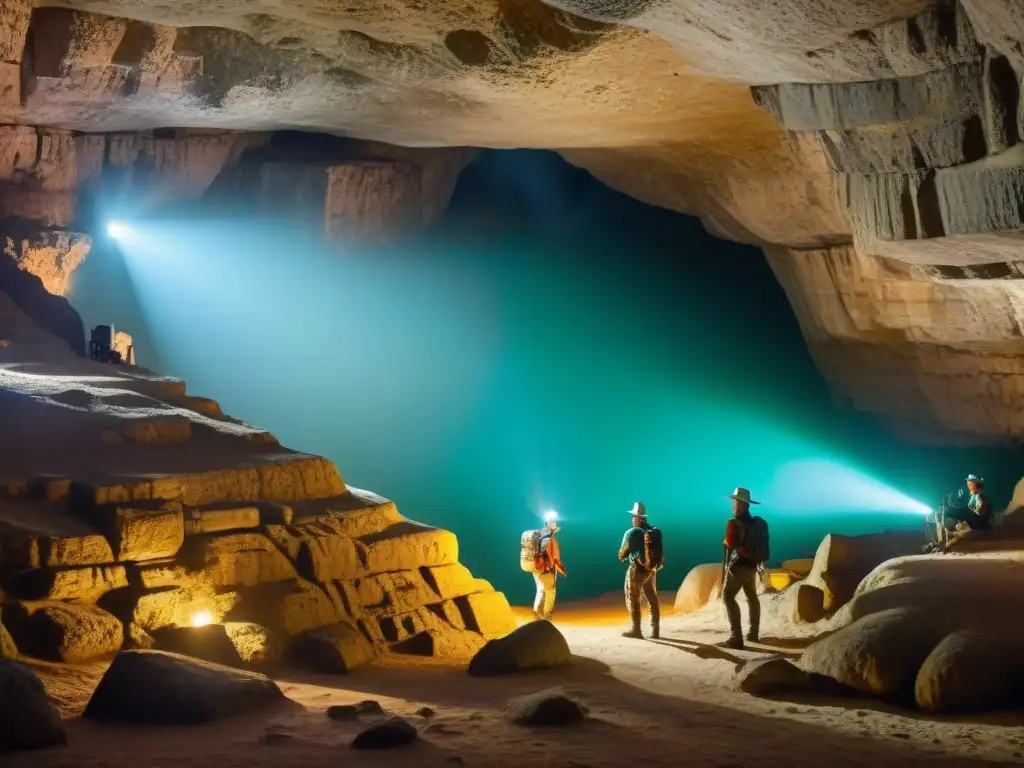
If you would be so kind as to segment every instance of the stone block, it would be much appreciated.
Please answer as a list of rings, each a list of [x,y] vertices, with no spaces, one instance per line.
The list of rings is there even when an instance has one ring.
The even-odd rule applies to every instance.
[[[280,639],[268,629],[256,624],[237,622],[229,622],[222,624],[210,624],[203,626],[169,627],[156,631],[153,636],[158,650],[171,652],[237,668],[256,668],[263,669],[277,666],[283,657],[284,647]]]
[[[226,617],[233,620],[257,623],[267,627],[283,637],[293,637],[308,631],[333,624],[349,618],[344,605],[339,603],[326,591],[317,585],[300,579],[294,581],[266,584],[256,588],[242,590],[240,603]]]
[[[223,621],[224,617],[233,610],[240,600],[238,593],[230,592],[217,594],[210,590],[195,589],[188,587],[156,589],[139,595],[131,609],[130,615],[125,618],[126,622],[142,629],[149,633],[171,626],[185,627],[193,625],[201,614],[215,624]]]
[[[318,672],[333,673],[346,673],[366,665],[374,659],[376,652],[372,644],[355,624],[348,622],[340,622],[310,631],[295,638],[290,650],[290,656],[297,663],[304,667]]]
[[[327,518],[288,526],[266,526],[267,535],[294,562],[300,574],[310,580],[324,583],[334,580],[354,579],[363,572],[362,564],[354,541],[342,532],[332,519]]]
[[[419,567],[452,564],[458,562],[458,541],[452,532],[426,526],[410,521],[395,524],[380,532],[359,538],[364,554],[365,567],[369,574],[414,569]]]
[[[304,502],[293,503],[294,522],[303,522],[315,520],[344,535],[355,538],[379,532],[396,523],[404,521],[393,502],[368,491],[350,488],[345,494],[335,497]]]
[[[130,481],[116,484],[73,483],[72,495],[77,504],[89,506],[156,500],[178,501],[186,506],[196,507],[225,502],[235,503],[251,501],[285,501],[337,497],[345,492],[344,483],[333,464],[325,458],[293,453],[280,454],[262,454],[252,457],[254,465],[249,467]]]
[[[78,663],[114,653],[121,648],[124,637],[122,624],[117,618],[95,606],[56,602],[40,603],[9,603],[4,610],[4,619],[19,650],[25,655],[48,661]]]
[[[505,595],[499,592],[472,594],[464,597],[456,598],[456,602],[465,618],[467,629],[481,633],[486,638],[502,637],[516,628],[517,624]]]
[[[129,586],[124,565],[102,565],[65,568],[48,568],[27,572],[7,585],[7,591],[14,596],[26,600],[72,600],[86,602],[94,602],[106,593]]]
[[[359,582],[358,593],[363,610],[370,615],[387,615],[413,612],[420,608],[437,601],[437,595],[427,583],[419,571],[400,571],[375,575],[364,578]]]
[[[210,508],[205,509],[191,508],[186,511],[185,518],[185,535],[207,534],[235,530],[251,529],[259,527],[261,523],[259,508],[253,506]]]
[[[251,587],[270,582],[291,580],[297,578],[296,570],[290,561],[274,544],[269,538],[261,533],[228,533],[205,536],[189,537],[179,556],[179,561],[191,571],[199,571],[203,582],[216,587],[246,586]]]
[[[33,3],[29,0],[1,0],[0,5],[0,62],[17,66],[22,60]]]
[[[487,589],[481,589],[477,579],[475,579],[469,569],[460,563],[454,563],[449,565],[421,567],[421,571],[427,583],[442,600],[447,600],[480,591],[493,591],[487,583]]]
[[[181,504],[169,502],[156,508],[124,506],[119,505],[103,507],[96,510],[94,518],[111,541],[114,555],[118,561],[134,562],[173,557],[180,549],[184,540],[183,512]]]

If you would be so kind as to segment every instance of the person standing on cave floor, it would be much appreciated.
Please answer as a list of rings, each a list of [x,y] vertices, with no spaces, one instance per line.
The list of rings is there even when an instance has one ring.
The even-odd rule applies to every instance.
[[[632,527],[625,532],[618,555],[620,562],[629,562],[624,587],[626,604],[631,620],[631,629],[623,633],[624,637],[642,639],[641,620],[641,602],[646,601],[650,610],[651,626],[651,639],[660,638],[660,610],[656,582],[657,571],[664,566],[664,554],[660,530],[649,524],[644,504],[638,500],[629,512],[632,517]]]
[[[534,618],[550,621],[555,603],[557,579],[559,575],[568,576],[560,555],[560,548],[555,534],[560,530],[553,512],[549,514],[544,527],[540,532],[536,569],[534,573],[536,592],[534,604]]]
[[[750,490],[738,486],[729,497],[733,502],[733,517],[727,524],[724,541],[723,580],[722,596],[730,626],[730,637],[723,645],[737,650],[744,647],[740,610],[736,598],[740,590],[744,592],[749,608],[749,631],[745,639],[755,643],[759,641],[760,607],[757,591],[758,574],[769,557],[768,528],[763,518],[751,516],[750,506],[760,503],[751,499]]]

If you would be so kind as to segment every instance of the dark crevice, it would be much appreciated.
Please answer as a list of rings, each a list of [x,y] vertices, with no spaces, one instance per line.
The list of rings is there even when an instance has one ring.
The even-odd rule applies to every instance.
[[[921,239],[941,237],[945,234],[936,182],[936,171],[932,169],[926,173],[919,187],[917,198],[921,230],[920,235]]]
[[[942,2],[934,10],[939,38],[951,48],[955,48],[959,44],[958,10],[959,3],[955,2]]]
[[[973,115],[965,121],[962,139],[962,156],[964,162],[970,162],[981,159],[987,155],[989,150],[983,122],[981,115]]]
[[[900,198],[903,223],[903,237],[907,240],[912,240],[917,238],[917,231],[916,218],[913,200],[912,184],[907,183],[904,188]]]
[[[1016,73],[1007,58],[1001,56],[989,59],[987,63],[990,86],[992,90],[993,99],[998,106],[998,111],[1001,115],[1006,146],[1013,146],[1019,142],[1019,132],[1017,122],[1017,115],[1020,93],[1020,84]]]
[[[918,55],[924,55],[927,51],[927,47],[925,39],[917,19],[910,19],[907,23],[907,30],[912,51]]]

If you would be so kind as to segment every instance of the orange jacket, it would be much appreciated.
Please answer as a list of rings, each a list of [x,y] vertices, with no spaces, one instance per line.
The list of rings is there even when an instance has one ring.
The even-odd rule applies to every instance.
[[[560,556],[560,548],[554,534],[547,536],[547,541],[543,553],[548,566],[545,570],[555,569],[560,574],[564,576],[567,575]]]

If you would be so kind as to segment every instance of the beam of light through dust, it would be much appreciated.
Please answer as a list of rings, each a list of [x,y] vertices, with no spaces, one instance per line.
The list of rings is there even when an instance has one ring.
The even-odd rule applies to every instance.
[[[106,228],[108,235],[116,240],[122,240],[128,237],[131,233],[131,228],[124,222],[116,220],[112,220],[107,223]]]
[[[794,512],[829,513],[834,512],[899,513],[925,516],[932,512],[930,507],[881,481],[838,461],[823,459],[809,459],[789,462],[777,471],[766,497],[777,499],[776,504]]]

